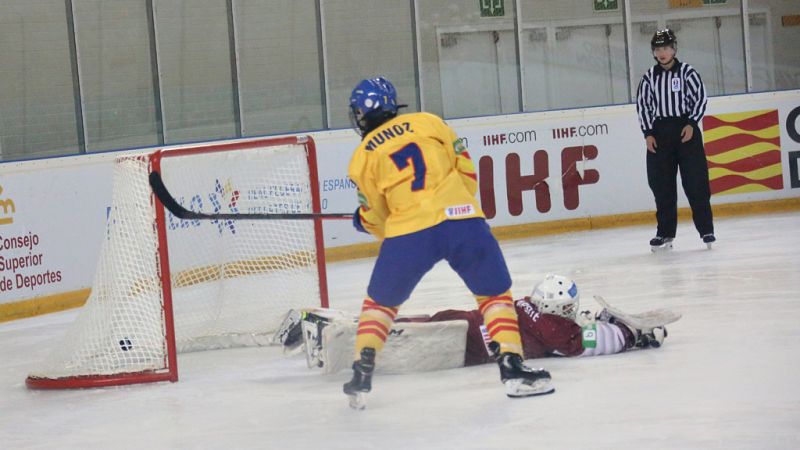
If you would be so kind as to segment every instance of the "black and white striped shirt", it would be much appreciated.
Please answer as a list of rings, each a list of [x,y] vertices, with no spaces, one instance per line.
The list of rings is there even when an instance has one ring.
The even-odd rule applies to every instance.
[[[705,88],[697,71],[692,67],[675,59],[675,63],[670,70],[665,70],[657,64],[645,73],[638,87],[636,104],[641,128],[645,136],[653,135],[653,126],[657,118],[685,118],[688,124],[698,124],[706,111],[707,99]]]

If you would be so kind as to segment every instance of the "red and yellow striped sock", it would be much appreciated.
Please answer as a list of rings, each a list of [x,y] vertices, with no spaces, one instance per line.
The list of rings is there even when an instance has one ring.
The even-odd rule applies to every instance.
[[[478,307],[484,319],[485,326],[492,340],[500,344],[500,353],[511,352],[522,356],[523,352],[517,316],[510,290],[500,295],[494,296],[476,296]]]
[[[376,353],[380,351],[384,345],[398,311],[397,307],[388,307],[380,305],[367,296],[363,303],[359,319],[358,327],[355,346],[355,360],[359,360],[361,351],[364,347],[370,347],[375,349]]]

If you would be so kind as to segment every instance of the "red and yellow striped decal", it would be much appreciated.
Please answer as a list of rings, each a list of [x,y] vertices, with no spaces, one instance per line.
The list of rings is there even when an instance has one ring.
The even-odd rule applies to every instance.
[[[783,189],[783,178],[782,174],[779,119],[777,109],[772,109],[706,116],[703,121],[705,147],[708,161],[710,186],[712,195],[722,195]]]

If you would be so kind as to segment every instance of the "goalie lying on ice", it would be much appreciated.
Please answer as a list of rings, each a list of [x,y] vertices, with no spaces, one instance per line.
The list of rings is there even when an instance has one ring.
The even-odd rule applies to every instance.
[[[589,311],[578,312],[579,293],[574,282],[567,277],[549,274],[536,286],[531,295],[515,301],[525,359],[549,356],[592,356],[618,353],[635,348],[660,347],[667,334],[665,325],[678,320],[680,315],[669,310],[655,310],[637,314],[627,314],[612,307],[599,297],[594,297],[602,308],[595,314]],[[384,351],[380,371],[393,373],[444,369],[493,362],[490,340],[479,311],[445,310],[430,316],[399,318],[392,328]],[[325,373],[334,373],[350,367],[352,360],[352,349],[357,329],[357,318],[338,311],[327,309],[311,309],[300,311],[289,311],[273,341],[283,345],[288,354],[304,349],[309,367],[321,368]]]

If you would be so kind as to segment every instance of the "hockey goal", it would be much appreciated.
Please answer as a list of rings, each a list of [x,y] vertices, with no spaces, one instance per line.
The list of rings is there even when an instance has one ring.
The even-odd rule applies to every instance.
[[[178,380],[177,352],[266,344],[288,308],[319,305],[327,307],[327,296],[321,219],[297,220],[180,220],[167,211],[153,194],[147,179],[151,171],[158,171],[175,199],[188,210],[210,214],[273,214],[320,213],[320,204],[314,141],[309,137],[289,137],[157,151],[149,155],[120,157],[115,161],[113,195],[105,237],[90,296],[77,319],[38,370],[30,374],[25,383],[31,388],[77,388]]]

